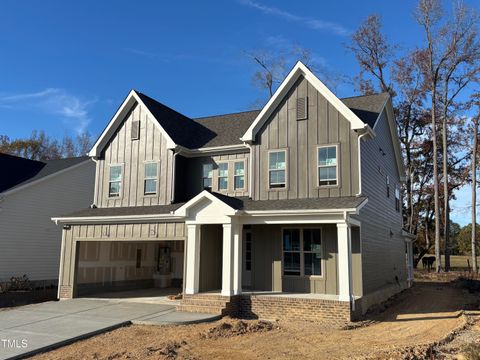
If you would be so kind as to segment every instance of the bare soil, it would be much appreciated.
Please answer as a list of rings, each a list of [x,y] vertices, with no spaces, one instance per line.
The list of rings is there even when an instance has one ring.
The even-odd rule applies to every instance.
[[[233,360],[258,359],[416,359],[442,359],[470,358],[465,355],[466,346],[480,341],[480,325],[477,321],[479,294],[467,290],[456,274],[439,278],[433,275],[424,276],[414,287],[398,295],[384,307],[367,315],[365,320],[342,329],[330,328],[318,323],[300,322],[271,322],[256,320],[242,320],[226,318],[213,323],[179,326],[128,326],[33,357],[37,359],[225,359]]]

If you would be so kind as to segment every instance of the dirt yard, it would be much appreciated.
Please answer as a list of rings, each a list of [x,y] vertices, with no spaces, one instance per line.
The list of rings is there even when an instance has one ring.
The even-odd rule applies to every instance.
[[[366,320],[343,329],[327,328],[319,324],[300,322],[243,321],[232,319],[224,319],[214,323],[182,326],[129,326],[34,357],[36,359],[218,359],[308,359],[460,359],[465,354],[464,359],[474,359],[465,345],[473,346],[473,353],[478,353],[480,337],[480,318],[477,322],[479,294],[470,292],[450,275],[438,278],[433,275],[425,275],[415,286],[396,297],[383,312],[369,315]]]

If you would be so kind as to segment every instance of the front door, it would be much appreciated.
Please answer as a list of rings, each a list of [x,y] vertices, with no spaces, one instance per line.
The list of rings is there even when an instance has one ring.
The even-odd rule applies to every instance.
[[[244,230],[243,235],[243,259],[242,264],[243,262],[242,281],[242,287],[247,289],[251,288],[251,284],[252,278],[251,280],[252,264],[252,235],[251,230]]]

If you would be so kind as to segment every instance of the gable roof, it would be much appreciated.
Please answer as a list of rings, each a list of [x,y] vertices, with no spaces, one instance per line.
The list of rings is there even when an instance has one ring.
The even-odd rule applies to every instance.
[[[300,76],[304,76],[320,92],[352,123],[352,129],[373,128],[376,120],[384,107],[388,94],[384,93],[365,96],[361,96],[339,99],[304,65],[299,61],[263,109],[196,118],[191,118],[184,115],[140,92],[132,90],[121,105],[94,145],[89,155],[97,158],[135,103],[142,104],[167,140],[167,148],[172,149],[179,146],[189,150],[236,145],[241,145],[248,140],[250,135],[257,131],[275,108],[276,103],[280,101],[284,95]]]
[[[6,154],[0,154],[0,171],[2,175],[0,178],[0,192],[9,191],[31,183],[61,171],[78,164],[89,160],[87,156],[61,159],[40,161],[32,160]]]
[[[360,129],[370,130],[373,134],[373,130],[364,122],[337,97],[302,63],[299,60],[267,103],[254,121],[242,137],[242,141],[250,142],[254,141],[256,134],[273,113],[289,90],[294,86],[295,82],[302,76],[321,94],[351,123],[351,127],[353,130]]]

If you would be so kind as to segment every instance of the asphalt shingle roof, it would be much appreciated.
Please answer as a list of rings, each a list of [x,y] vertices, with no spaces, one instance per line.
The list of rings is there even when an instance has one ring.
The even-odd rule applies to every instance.
[[[278,210],[308,210],[321,209],[325,210],[346,209],[357,208],[367,197],[343,197],[321,198],[309,198],[281,200],[252,200],[247,197],[232,197],[217,193],[212,192],[212,194],[222,201],[236,210],[255,211]],[[165,205],[126,207],[98,208],[92,208],[84,209],[65,215],[60,216],[62,217],[72,218],[79,217],[99,217],[149,215],[159,215],[168,214],[180,208],[186,202],[180,202],[175,204]]]
[[[147,96],[147,95],[137,92],[139,96],[160,124],[170,136],[175,143],[190,149],[219,146],[241,144],[240,138],[241,138],[260,112],[260,110],[255,110],[228,114],[197,118],[189,118]],[[363,96],[359,96],[341,99],[362,121],[373,127],[388,96],[386,93]]]
[[[362,121],[366,123],[372,128],[373,128],[378,117],[385,103],[389,96],[388,92],[369,95],[359,96],[341,99],[343,103],[349,107]]]
[[[88,157],[77,157],[54,160],[36,161],[6,154],[0,153],[0,171],[2,175],[0,177],[0,192],[11,190],[15,188],[37,180],[77,164],[88,160]]]

